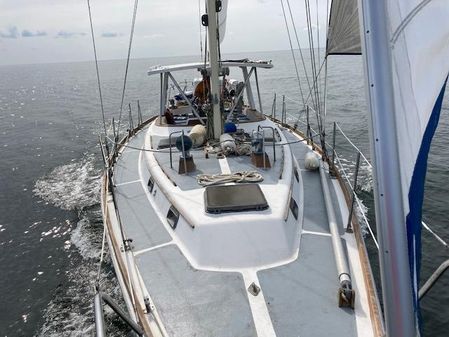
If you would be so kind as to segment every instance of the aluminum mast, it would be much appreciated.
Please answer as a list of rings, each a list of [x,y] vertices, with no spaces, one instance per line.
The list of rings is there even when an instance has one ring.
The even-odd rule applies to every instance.
[[[209,54],[211,70],[210,83],[211,87],[210,92],[213,115],[213,122],[214,138],[219,139],[222,132],[222,120],[220,106],[220,96],[218,50],[218,32],[217,17],[218,1],[214,0],[207,0],[208,27],[209,47]]]
[[[379,245],[379,253],[384,311],[387,337],[407,337],[416,336],[417,332],[412,299],[412,293],[408,254],[403,198],[400,175],[399,147],[396,129],[394,95],[392,75],[392,63],[388,25],[387,6],[387,0],[359,0],[359,10],[363,55],[367,85],[368,103],[370,111],[370,130],[371,150],[373,158],[374,189],[377,230]]]

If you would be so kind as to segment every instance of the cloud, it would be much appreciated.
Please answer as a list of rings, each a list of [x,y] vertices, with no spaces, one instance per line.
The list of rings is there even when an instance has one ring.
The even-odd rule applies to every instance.
[[[43,31],[40,31],[32,32],[28,30],[23,30],[21,34],[23,38],[24,37],[38,37],[47,36],[47,32]]]
[[[160,33],[153,33],[155,34],[145,35],[144,34],[143,38],[148,39],[159,39],[165,37],[165,35]]]
[[[17,39],[19,36],[19,32],[16,26],[11,26],[13,27],[8,28],[7,32],[0,31],[0,38],[4,38]]]
[[[63,31],[59,31],[56,36],[56,38],[71,38],[79,36],[84,36],[87,34],[83,32],[75,32]]]
[[[105,32],[100,36],[107,38],[112,38],[117,37],[121,34],[119,34],[115,32]]]

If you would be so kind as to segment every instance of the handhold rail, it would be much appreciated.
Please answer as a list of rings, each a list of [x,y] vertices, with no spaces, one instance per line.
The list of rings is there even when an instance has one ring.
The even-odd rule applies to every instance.
[[[273,137],[272,135],[273,141],[272,139],[273,149],[273,160],[274,162],[276,161],[276,157],[275,140],[276,142],[275,135],[275,129],[273,127],[269,126],[263,126],[259,125],[258,127],[258,131],[265,129],[271,129],[272,131]],[[263,131],[263,135],[264,141],[265,143],[265,134]]]
[[[172,135],[179,133],[183,133],[185,131],[183,130],[179,130],[177,131],[171,132],[169,135],[169,149],[170,163],[170,167],[173,169],[172,149]],[[184,151],[183,154],[184,158],[185,157],[184,155]]]

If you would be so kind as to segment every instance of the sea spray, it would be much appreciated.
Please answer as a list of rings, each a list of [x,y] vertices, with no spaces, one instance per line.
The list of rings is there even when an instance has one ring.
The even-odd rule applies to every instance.
[[[33,190],[34,194],[49,203],[64,210],[80,210],[86,207],[94,205],[99,202],[100,188],[101,183],[100,179],[101,171],[95,167],[95,156],[92,154],[87,154],[79,161],[57,167],[48,174],[37,181]]]
[[[77,212],[78,220],[75,225],[65,222],[63,228],[56,226],[42,233],[43,238],[55,238],[61,233],[66,234],[70,233],[70,238],[65,241],[63,249],[69,256],[69,265],[66,270],[66,282],[55,289],[52,299],[43,313],[44,322],[41,328],[35,335],[36,337],[87,336],[95,334],[94,314],[92,304],[94,289],[100,258],[102,242],[103,229],[101,209],[99,205],[100,195],[100,171],[95,166],[95,156],[90,154],[84,156],[81,160],[57,167],[36,182],[33,193],[48,203],[62,209]],[[100,276],[101,285],[103,290],[114,298],[125,308],[122,298],[121,291],[115,276],[106,245],[105,256]],[[105,318],[109,336],[127,336],[129,331],[116,317],[112,311],[105,309]],[[67,232],[64,227],[72,229]]]

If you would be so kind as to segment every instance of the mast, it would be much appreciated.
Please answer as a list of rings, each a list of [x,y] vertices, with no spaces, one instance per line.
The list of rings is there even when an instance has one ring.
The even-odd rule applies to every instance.
[[[211,85],[210,92],[211,102],[213,114],[213,122],[214,138],[219,139],[222,132],[222,121],[220,107],[220,97],[219,74],[218,45],[218,24],[217,26],[218,18],[217,11],[219,8],[219,1],[213,0],[207,0],[208,27],[209,47],[210,64],[211,68],[210,85]]]
[[[370,111],[370,135],[371,151],[373,158],[374,189],[376,217],[383,301],[387,337],[407,337],[416,336],[417,332],[412,299],[413,297],[408,256],[406,229],[404,213],[404,196],[401,187],[401,179],[399,155],[399,145],[397,136],[392,71],[392,62],[390,46],[389,25],[387,13],[387,0],[359,0],[359,13],[362,24],[361,29],[363,55],[367,85],[368,104]]]

